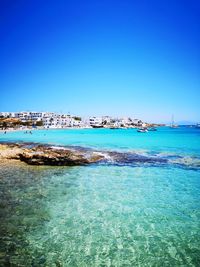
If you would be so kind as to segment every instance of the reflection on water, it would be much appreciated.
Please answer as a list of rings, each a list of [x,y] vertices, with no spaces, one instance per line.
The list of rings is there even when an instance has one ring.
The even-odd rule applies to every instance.
[[[11,166],[1,165],[0,170],[0,190],[1,196],[0,213],[1,235],[0,250],[1,266],[136,266],[199,266],[200,256],[200,236],[199,232],[200,210],[200,196],[199,171],[180,169],[182,168],[148,167],[144,168],[140,167],[96,166],[72,167],[34,167],[21,164]]]

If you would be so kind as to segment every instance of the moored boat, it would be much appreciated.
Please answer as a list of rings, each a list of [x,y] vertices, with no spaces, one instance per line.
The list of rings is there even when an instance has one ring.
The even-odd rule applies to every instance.
[[[92,125],[92,128],[103,128],[103,125]]]
[[[141,128],[136,131],[138,132],[144,133],[148,132],[148,129],[147,128]]]
[[[179,128],[179,125],[175,124],[174,121],[174,115],[172,115],[172,121],[170,127],[171,128]]]

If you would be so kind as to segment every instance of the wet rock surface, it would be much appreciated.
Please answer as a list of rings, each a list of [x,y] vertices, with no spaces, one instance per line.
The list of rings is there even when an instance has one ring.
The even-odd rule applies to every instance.
[[[100,164],[105,164],[123,166],[139,166],[137,165],[158,166],[175,165],[180,167],[199,168],[200,166],[200,159],[192,157],[185,157],[178,155],[167,155],[148,153],[145,154],[133,152],[102,151],[98,150],[94,150],[90,148],[76,147],[70,146],[66,147],[60,146],[54,146],[46,144],[30,143],[0,143],[0,161],[4,160],[11,159],[19,160],[26,163],[30,165],[38,165],[61,166],[68,166],[85,165],[97,163]]]
[[[42,165],[63,166],[67,166],[82,165],[94,163],[98,162],[104,159],[104,157],[96,152],[77,149],[57,147],[56,148],[51,146],[46,145],[42,145],[32,144],[26,143],[28,144],[0,144],[0,159],[18,159],[31,165]]]

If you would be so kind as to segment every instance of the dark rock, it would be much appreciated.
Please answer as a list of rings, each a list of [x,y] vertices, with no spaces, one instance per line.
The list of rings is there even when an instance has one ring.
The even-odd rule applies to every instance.
[[[86,165],[96,163],[101,163],[120,166],[137,166],[140,164],[147,166],[158,166],[169,164],[169,158],[166,157],[148,153],[144,154],[129,152],[106,151],[102,151],[94,150],[90,148],[76,147],[71,146],[65,147],[58,146],[54,147],[50,145],[41,144],[33,143],[21,143],[19,144],[4,144],[5,147],[2,147],[2,151],[0,150],[2,158],[17,159],[27,163],[31,165],[42,165],[63,166],[67,166]],[[184,164],[181,161],[180,164]]]

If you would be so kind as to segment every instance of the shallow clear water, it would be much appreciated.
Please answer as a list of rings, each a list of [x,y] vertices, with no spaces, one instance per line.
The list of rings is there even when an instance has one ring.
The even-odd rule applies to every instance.
[[[125,164],[121,166],[103,165],[98,165],[71,167],[37,167],[18,163],[11,166],[4,164],[0,165],[1,220],[0,265],[5,266],[200,266],[200,168],[187,168],[180,166],[169,165],[165,166],[143,165],[133,167]],[[81,145],[122,151],[129,150],[145,150],[153,152],[172,153],[199,156],[199,132],[195,129],[177,130],[163,129],[158,132],[145,134],[136,133],[132,130],[106,130],[104,139],[104,130],[96,130],[83,134],[77,130],[59,131],[47,131],[50,143],[72,145],[74,140],[76,145]],[[37,141],[46,142],[42,138],[43,131],[37,131],[32,136],[21,133],[7,134],[7,139],[22,140],[25,135],[28,141]],[[62,140],[61,136],[68,136],[68,141]],[[59,140],[56,143],[56,132]],[[4,134],[2,139],[6,140]]]

